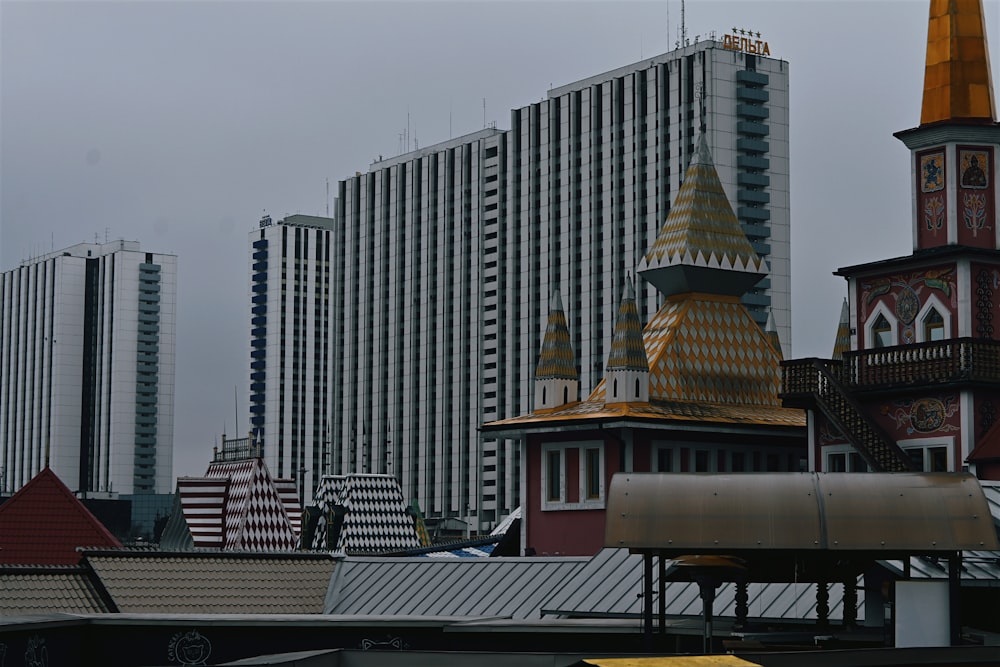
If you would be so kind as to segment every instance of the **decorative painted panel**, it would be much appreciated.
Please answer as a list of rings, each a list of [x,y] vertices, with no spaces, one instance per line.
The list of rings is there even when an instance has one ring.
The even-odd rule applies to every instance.
[[[998,330],[997,313],[1000,313],[1000,267],[976,263],[971,263],[972,320],[972,336],[980,339],[997,340]]]
[[[974,397],[974,407],[975,413],[974,420],[975,428],[974,433],[976,442],[985,435],[987,431],[994,426],[1000,413],[1000,394],[992,393],[988,394],[976,394]]]
[[[960,431],[959,413],[960,407],[958,396],[954,393],[944,395],[923,395],[916,397],[899,398],[883,403],[878,404],[875,418],[888,433],[898,439],[932,435],[952,434]]]
[[[958,161],[958,186],[957,190],[958,244],[981,247],[996,248],[996,211],[993,184],[995,176],[992,172],[993,156],[993,148],[988,146],[961,146],[957,147]]]
[[[956,321],[957,295],[954,265],[946,265],[909,272],[858,280],[858,309],[859,333],[868,331],[868,320],[878,311],[890,313],[895,318],[896,338],[892,344],[908,344],[930,340],[931,336],[919,330],[928,302],[934,300],[948,311],[939,315],[947,320],[947,331],[957,331]],[[862,334],[859,338],[861,349],[870,349],[874,346],[867,335]]]
[[[918,153],[916,157],[918,168],[917,181],[917,244],[920,249],[947,244],[946,195],[945,184],[946,168],[944,147],[939,147]]]

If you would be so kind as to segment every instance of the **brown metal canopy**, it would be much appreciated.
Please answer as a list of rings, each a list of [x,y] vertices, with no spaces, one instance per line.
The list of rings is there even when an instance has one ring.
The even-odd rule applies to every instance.
[[[999,549],[996,530],[982,489],[974,476],[964,473],[802,473],[692,474],[618,473],[612,480],[608,496],[605,546],[653,552],[666,556],[705,553],[742,554],[764,550],[788,552],[861,552],[882,558],[897,555]]]

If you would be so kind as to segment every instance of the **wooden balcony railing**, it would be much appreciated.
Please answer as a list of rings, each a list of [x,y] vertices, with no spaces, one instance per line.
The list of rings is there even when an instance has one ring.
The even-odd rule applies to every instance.
[[[840,362],[812,358],[783,362],[783,401],[786,406],[819,410],[848,439],[873,470],[890,472],[912,470],[913,463],[889,435],[868,415],[843,382],[843,370],[849,366]]]
[[[1000,383],[1000,341],[963,338],[944,341],[906,345],[845,353],[843,362],[810,358],[787,361],[783,363],[783,392],[790,395],[812,393],[818,381],[817,368],[822,367],[851,390],[930,385],[963,382]]]

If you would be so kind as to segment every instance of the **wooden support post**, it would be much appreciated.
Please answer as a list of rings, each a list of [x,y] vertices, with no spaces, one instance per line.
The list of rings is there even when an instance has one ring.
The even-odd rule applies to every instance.
[[[666,558],[661,554],[658,558],[658,612],[659,634],[666,634],[666,598],[665,594],[666,584]]]
[[[652,652],[652,636],[653,614],[652,609],[653,587],[652,583],[653,575],[653,571],[652,554],[646,551],[643,555],[644,572],[643,577],[643,607],[644,629],[644,650],[647,652]]]

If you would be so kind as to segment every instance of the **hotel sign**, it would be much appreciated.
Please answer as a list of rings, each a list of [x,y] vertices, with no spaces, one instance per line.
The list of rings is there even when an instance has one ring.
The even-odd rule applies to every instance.
[[[762,33],[750,30],[738,29],[734,27],[731,34],[727,34],[723,36],[723,48],[752,54],[770,56],[770,50],[768,42],[760,39]]]

